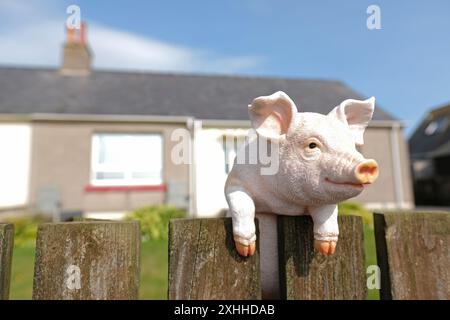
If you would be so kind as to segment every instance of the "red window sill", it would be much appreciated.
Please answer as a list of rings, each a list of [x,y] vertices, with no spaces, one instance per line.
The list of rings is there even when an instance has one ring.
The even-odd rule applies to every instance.
[[[158,185],[140,185],[118,186],[97,186],[89,185],[85,187],[85,192],[106,192],[110,191],[117,192],[140,191],[166,191],[166,186],[165,184],[162,184]]]

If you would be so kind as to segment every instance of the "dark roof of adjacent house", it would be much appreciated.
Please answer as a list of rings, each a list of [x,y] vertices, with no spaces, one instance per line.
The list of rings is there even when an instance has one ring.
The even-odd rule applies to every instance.
[[[450,105],[449,105],[431,110],[426,117],[417,128],[409,140],[409,147],[411,155],[416,158],[431,158],[445,156],[450,156]]]
[[[342,101],[349,98],[362,99],[360,95],[341,82],[329,80],[289,79],[273,78],[177,74],[126,72],[94,71],[86,76],[62,76],[57,69],[31,69],[2,67],[0,71],[0,113],[15,114],[50,113],[76,114],[116,115],[192,116],[199,119],[248,120],[247,105],[257,96],[268,95],[280,89],[292,97],[301,111],[327,113]],[[382,109],[377,107],[373,120],[397,120]]]

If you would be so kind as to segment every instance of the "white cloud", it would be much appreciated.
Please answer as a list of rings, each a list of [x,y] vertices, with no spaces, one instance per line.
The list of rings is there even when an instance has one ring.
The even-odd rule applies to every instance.
[[[129,70],[146,70],[196,72],[211,72],[228,73],[245,72],[262,64],[263,58],[256,56],[223,56],[211,51],[183,46],[101,25],[94,22],[89,22],[87,34],[88,42],[94,54],[93,64],[95,68]],[[33,7],[20,5],[10,0],[0,2],[0,38],[1,47],[0,54],[0,64],[56,67],[60,65],[64,36],[64,20],[55,19],[56,14],[47,1],[42,2],[42,6]]]
[[[208,51],[202,50],[171,44],[158,40],[93,24],[89,28],[89,42],[96,56],[94,65],[100,68],[113,68],[136,69],[153,70],[176,71],[196,71],[219,72],[235,72],[255,67],[263,61],[260,58],[251,56],[229,57],[223,57]]]

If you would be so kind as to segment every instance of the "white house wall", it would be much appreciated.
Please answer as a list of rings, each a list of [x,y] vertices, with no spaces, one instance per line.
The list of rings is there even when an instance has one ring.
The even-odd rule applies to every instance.
[[[222,139],[224,135],[233,135],[242,136],[247,134],[248,129],[200,129],[196,137],[196,190],[197,200],[196,198],[197,214],[200,217],[211,217],[215,216],[223,209],[228,207],[224,194],[224,186],[227,176],[225,172],[225,158]]]
[[[0,208],[11,207],[24,205],[28,202],[28,197],[30,166],[31,136],[31,126],[28,124],[0,124]]]

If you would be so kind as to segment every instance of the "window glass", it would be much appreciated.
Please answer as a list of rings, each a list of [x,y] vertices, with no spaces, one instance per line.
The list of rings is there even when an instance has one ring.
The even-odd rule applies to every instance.
[[[133,134],[111,133],[98,133],[93,136],[92,141],[92,166],[91,183],[94,185],[133,185],[156,184],[162,183],[162,136],[159,134]]]
[[[223,148],[225,165],[224,170],[227,175],[231,170],[238,151],[244,144],[245,142],[245,136],[235,136],[227,135],[222,137],[222,146]]]
[[[425,129],[425,134],[427,135],[431,135],[443,132],[446,130],[450,121],[449,118],[444,116],[445,117],[441,117],[429,123],[427,127]]]

